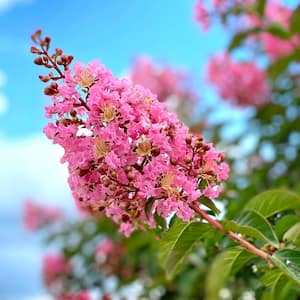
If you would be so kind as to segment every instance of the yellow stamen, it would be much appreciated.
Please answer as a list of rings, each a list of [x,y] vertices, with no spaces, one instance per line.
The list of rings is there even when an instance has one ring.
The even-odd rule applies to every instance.
[[[90,69],[88,68],[87,68],[80,71],[78,76],[76,78],[77,83],[81,86],[84,87],[90,87],[94,82],[94,78],[92,73]]]
[[[151,152],[151,142],[149,140],[145,139],[139,143],[137,149],[136,148],[136,153],[140,156],[146,156],[150,154]]]
[[[102,120],[105,122],[110,122],[115,119],[116,114],[116,110],[113,105],[109,103],[110,104],[106,104],[101,107],[103,113],[102,114]]]
[[[102,158],[106,156],[106,155],[109,151],[109,146],[103,139],[99,138],[98,137],[95,141],[94,149],[94,154],[97,159]]]

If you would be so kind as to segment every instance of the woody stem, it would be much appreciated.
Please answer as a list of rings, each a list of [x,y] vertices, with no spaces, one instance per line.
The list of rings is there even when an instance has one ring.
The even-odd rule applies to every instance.
[[[228,236],[233,240],[238,243],[249,251],[265,260],[269,262],[269,257],[268,253],[265,252],[255,246],[237,234],[231,231],[226,231],[223,227],[221,223],[211,217],[202,210],[199,207],[197,203],[194,203],[190,204],[190,207],[217,230],[227,235]]]

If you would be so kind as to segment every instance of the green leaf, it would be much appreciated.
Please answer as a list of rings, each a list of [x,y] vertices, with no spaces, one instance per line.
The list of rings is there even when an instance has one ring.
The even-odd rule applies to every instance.
[[[210,199],[206,197],[203,196],[199,198],[198,201],[207,207],[211,209],[214,214],[220,214],[220,210],[216,207],[215,202]]]
[[[284,234],[283,239],[285,241],[291,242],[295,244],[296,246],[300,247],[300,222],[294,225]]]
[[[248,210],[243,212],[237,221],[229,221],[225,223],[224,229],[229,230],[250,236],[265,242],[270,243],[276,247],[278,246],[279,242],[276,236],[270,223],[261,215],[257,212],[252,210]]]
[[[264,16],[265,6],[267,1],[265,0],[258,0],[256,1],[255,2],[255,11],[258,13],[260,17]]]
[[[206,280],[206,300],[215,300],[220,299],[219,292],[225,285],[230,275],[234,275],[240,269],[255,255],[241,248],[236,247],[236,248],[227,249],[227,250],[221,253],[216,257],[211,266],[208,272]]]
[[[235,34],[228,47],[228,51],[230,52],[239,47],[244,41],[247,37],[253,34],[255,34],[260,32],[263,30],[259,27],[255,27],[248,30]]]
[[[293,214],[289,214],[284,216],[277,221],[275,225],[275,230],[276,234],[280,241],[281,240],[282,240],[284,233],[295,224],[299,222],[300,222],[300,217]]]
[[[246,205],[244,210],[253,210],[258,213],[267,218],[275,214],[285,210],[296,209],[300,209],[300,197],[296,194],[287,190],[283,189],[276,189],[274,190],[270,190],[259,194],[250,200]]]
[[[278,78],[281,73],[282,73],[287,69],[290,64],[291,63],[299,59],[300,56],[299,51],[295,51],[289,55],[281,57],[267,67],[267,72],[270,78],[274,80]]]
[[[281,24],[276,22],[272,22],[265,30],[267,32],[279,38],[283,39],[287,39],[291,38],[291,36],[290,32],[285,29]]]
[[[273,269],[267,269],[267,270],[260,279],[261,282],[267,287],[269,287],[273,285],[280,277],[283,274],[281,270],[277,268]]]
[[[295,10],[294,10],[292,15],[290,19],[290,29],[292,33],[300,34],[300,6],[299,4]]]
[[[291,291],[292,284],[284,274],[281,274],[276,280],[272,288],[272,293],[271,291],[272,299],[281,300],[283,300],[290,299],[288,295],[290,294],[290,289]]]
[[[275,265],[287,276],[292,280],[299,285],[300,285],[300,251],[298,251],[290,249],[283,249],[275,252],[270,258]]]
[[[180,265],[181,265],[185,258],[196,244],[200,242],[203,237],[210,233],[211,229],[212,230],[210,225],[206,223],[196,222],[189,222],[191,223],[184,222],[179,219],[177,219],[172,226],[165,236],[160,242],[159,260],[161,265],[166,272],[167,278],[171,279],[179,269]]]

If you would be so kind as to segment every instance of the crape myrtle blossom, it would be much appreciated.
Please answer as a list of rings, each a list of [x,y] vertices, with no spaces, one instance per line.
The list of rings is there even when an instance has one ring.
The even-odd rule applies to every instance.
[[[45,93],[52,96],[52,104],[46,107],[46,115],[53,120],[45,128],[44,132],[53,142],[62,146],[65,151],[61,162],[68,162],[69,176],[68,181],[74,197],[80,209],[94,213],[102,211],[115,222],[120,224],[120,230],[128,237],[133,229],[144,225],[155,226],[154,214],[167,217],[175,211],[179,218],[188,221],[195,215],[194,210],[190,208],[190,204],[195,202],[200,196],[211,198],[219,197],[219,184],[228,177],[228,167],[224,161],[224,154],[217,152],[212,144],[206,143],[201,135],[190,136],[188,128],[179,121],[175,114],[167,112],[164,103],[159,102],[149,89],[133,84],[131,80],[115,78],[104,66],[97,62],[87,64],[75,63],[71,70],[68,66],[59,71],[60,77],[45,88]]]
[[[23,222],[26,229],[31,231],[35,231],[40,229],[48,225],[51,225],[58,222],[62,220],[63,216],[62,212],[58,208],[46,205],[42,205],[34,202],[31,200],[26,200],[24,204],[23,211]]]
[[[214,1],[197,0],[194,7],[194,20],[199,23],[203,31],[207,31],[210,27],[214,17],[221,17],[222,20],[222,15],[227,15],[231,11],[250,8],[256,1],[250,0],[212,0]]]
[[[106,238],[96,247],[95,254],[97,264],[97,268],[106,276],[116,276],[120,278],[125,278],[123,279],[129,278],[134,275],[135,270],[127,264],[124,258],[126,251],[125,245],[121,242],[115,242],[108,238]]]
[[[234,104],[241,107],[248,106],[261,106],[267,103],[270,99],[270,90],[268,85],[266,73],[253,62],[236,62],[227,54],[221,54],[211,58],[207,67],[207,78],[210,83],[216,86],[221,98]]]
[[[206,2],[203,0],[198,0],[195,5],[194,10],[194,20],[200,24],[203,31],[207,31],[210,27],[211,22],[210,17],[210,13],[207,8],[204,2]]]
[[[81,292],[69,294],[66,294],[56,297],[56,300],[90,300],[92,299],[87,291],[81,291]]]
[[[96,251],[96,255],[105,256],[112,252],[114,249],[115,245],[113,241],[111,239],[107,238],[104,240],[97,246]]]
[[[149,57],[141,56],[135,59],[129,74],[129,76],[133,83],[141,85],[151,90],[152,93],[155,94],[160,102],[167,102],[168,111],[176,110],[181,104],[185,106],[193,104],[196,98],[196,96],[188,86],[188,77],[185,72],[176,70],[169,65],[155,64]]]
[[[300,41],[299,36],[294,35],[289,39],[282,39],[273,35],[270,33],[262,33],[258,36],[261,41],[265,52],[271,59],[275,59],[279,57],[288,55],[294,51],[296,47],[300,45]],[[278,1],[270,1],[266,4],[265,15],[265,19],[258,24],[263,26],[272,23],[276,23],[280,24],[283,28],[288,30],[289,28],[290,17],[291,17],[293,11],[290,7],[285,6]]]
[[[73,269],[73,267],[71,263],[64,257],[60,254],[48,254],[44,256],[43,261],[42,269],[43,273],[43,278],[45,286],[51,290],[55,294],[60,294],[60,292],[64,290],[64,280],[66,276],[72,273]]]

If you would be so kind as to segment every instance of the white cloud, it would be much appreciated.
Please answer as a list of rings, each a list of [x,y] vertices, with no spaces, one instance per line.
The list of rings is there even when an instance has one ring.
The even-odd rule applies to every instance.
[[[0,0],[0,12],[4,12],[8,10],[14,6],[20,4],[30,4],[34,1],[32,0]]]
[[[69,207],[73,204],[67,182],[67,170],[66,165],[60,164],[60,158],[62,154],[62,149],[58,146],[52,144],[44,135],[39,135],[16,140],[0,139],[0,166],[1,164],[0,181],[1,196],[7,201],[0,201],[0,212],[2,208],[13,209],[20,209],[20,205],[25,198],[30,196],[46,203],[54,203]]]
[[[40,264],[42,253],[46,249],[42,250],[34,234],[26,232],[22,224],[22,211],[24,199],[31,197],[42,203],[54,205],[61,207],[65,210],[72,212],[76,211],[74,202],[71,195],[67,182],[67,170],[66,165],[60,164],[60,158],[62,154],[62,149],[56,145],[53,145],[46,137],[41,135],[12,140],[0,136],[0,163],[1,167],[0,178],[1,201],[0,202],[0,238],[1,242],[0,255],[0,263],[1,267],[0,278],[0,298],[7,300],[45,300],[52,299],[43,295],[43,290],[41,284]],[[10,280],[13,276],[16,280]]]

